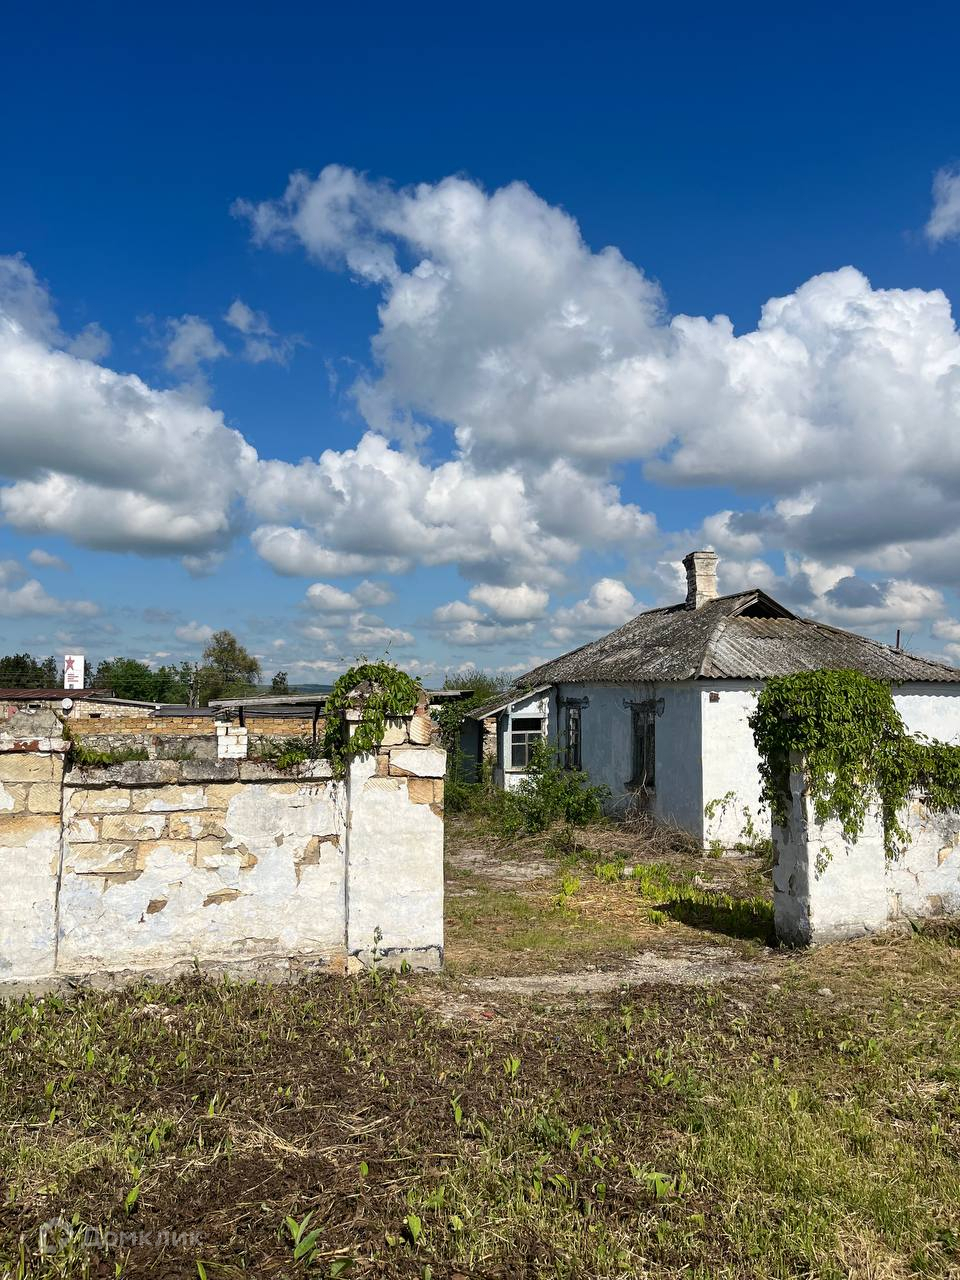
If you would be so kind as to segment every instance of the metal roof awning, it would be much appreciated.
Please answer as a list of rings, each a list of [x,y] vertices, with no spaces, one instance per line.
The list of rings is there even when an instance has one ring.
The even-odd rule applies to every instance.
[[[480,720],[499,713],[516,703],[538,695],[550,689],[553,685],[545,684],[529,688],[509,690],[466,712],[468,718]]]

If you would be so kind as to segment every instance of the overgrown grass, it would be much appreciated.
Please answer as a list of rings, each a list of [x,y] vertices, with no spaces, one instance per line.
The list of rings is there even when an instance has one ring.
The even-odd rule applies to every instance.
[[[149,754],[145,748],[134,747],[100,750],[88,747],[81,741],[73,740],[71,747],[71,763],[79,767],[104,767],[115,764],[136,761],[145,761],[149,759]]]
[[[735,896],[730,893],[702,888],[693,883],[693,877],[658,863],[636,865],[633,869],[632,877],[641,896],[655,905],[651,909],[693,927],[772,944],[775,940],[773,906],[769,899],[759,896],[747,897]]]
[[[818,1278],[960,1275],[960,953],[944,939],[916,938],[905,942],[855,945],[784,963],[776,987],[740,984],[734,992],[643,991],[600,1007],[536,1013],[527,1006],[479,1023],[441,1023],[419,1003],[423,979],[320,980],[288,989],[199,981],[0,1005],[0,1161],[7,1189],[0,1215],[0,1272],[13,1276],[180,1276],[557,1277]],[[37,1227],[57,1215],[91,1228],[148,1232],[151,1244],[122,1244],[101,1256],[65,1242],[47,1259],[37,1254]],[[156,1244],[166,1229],[198,1242]]]
[[[573,910],[576,893],[564,895],[547,887],[535,893],[486,886],[482,881],[460,881],[464,884],[477,884],[464,895],[449,896],[447,906],[448,949],[457,972],[481,973],[489,970],[491,949],[497,953],[498,970],[576,969],[586,963],[628,955],[635,943],[634,934],[622,920]]]

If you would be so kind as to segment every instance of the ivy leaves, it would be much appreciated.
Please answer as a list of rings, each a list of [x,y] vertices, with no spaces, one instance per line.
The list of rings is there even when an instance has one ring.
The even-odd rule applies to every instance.
[[[912,793],[920,792],[929,808],[942,811],[960,804],[960,747],[909,735],[896,708],[890,685],[854,671],[816,671],[771,679],[762,691],[750,723],[760,757],[762,796],[777,823],[786,824],[789,811],[789,772],[791,752],[803,758],[806,784],[818,823],[833,817],[839,820],[845,838],[851,842],[860,837],[869,808],[879,806],[883,822],[885,853],[892,858],[909,838],[897,817]]]
[[[414,711],[422,695],[422,688],[418,682],[388,662],[358,663],[337,680],[326,702],[326,717],[323,754],[330,759],[335,775],[343,776],[351,758],[374,753],[382,741],[387,719],[406,716]],[[342,713],[350,709],[361,711],[360,718],[351,734],[350,726]]]

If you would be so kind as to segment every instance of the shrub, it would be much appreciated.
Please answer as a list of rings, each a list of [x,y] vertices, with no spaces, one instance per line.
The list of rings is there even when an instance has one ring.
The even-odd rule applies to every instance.
[[[572,826],[582,826],[602,818],[604,801],[611,795],[606,785],[591,785],[585,772],[561,769],[556,752],[542,742],[532,751],[527,774],[515,791],[502,793],[500,825],[504,835],[536,834],[543,831],[560,820]]]
[[[266,763],[272,764],[279,769],[286,769],[308,760],[319,758],[322,754],[322,744],[313,742],[310,736],[291,735],[280,739],[275,739],[262,736],[258,739],[256,749],[256,758]]]

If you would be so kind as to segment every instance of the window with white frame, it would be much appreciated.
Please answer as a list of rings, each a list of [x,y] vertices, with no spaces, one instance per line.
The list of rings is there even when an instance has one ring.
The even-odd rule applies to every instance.
[[[529,765],[531,754],[536,744],[543,740],[543,718],[530,716],[528,717],[516,717],[511,720],[511,768],[516,769],[526,769]]]

